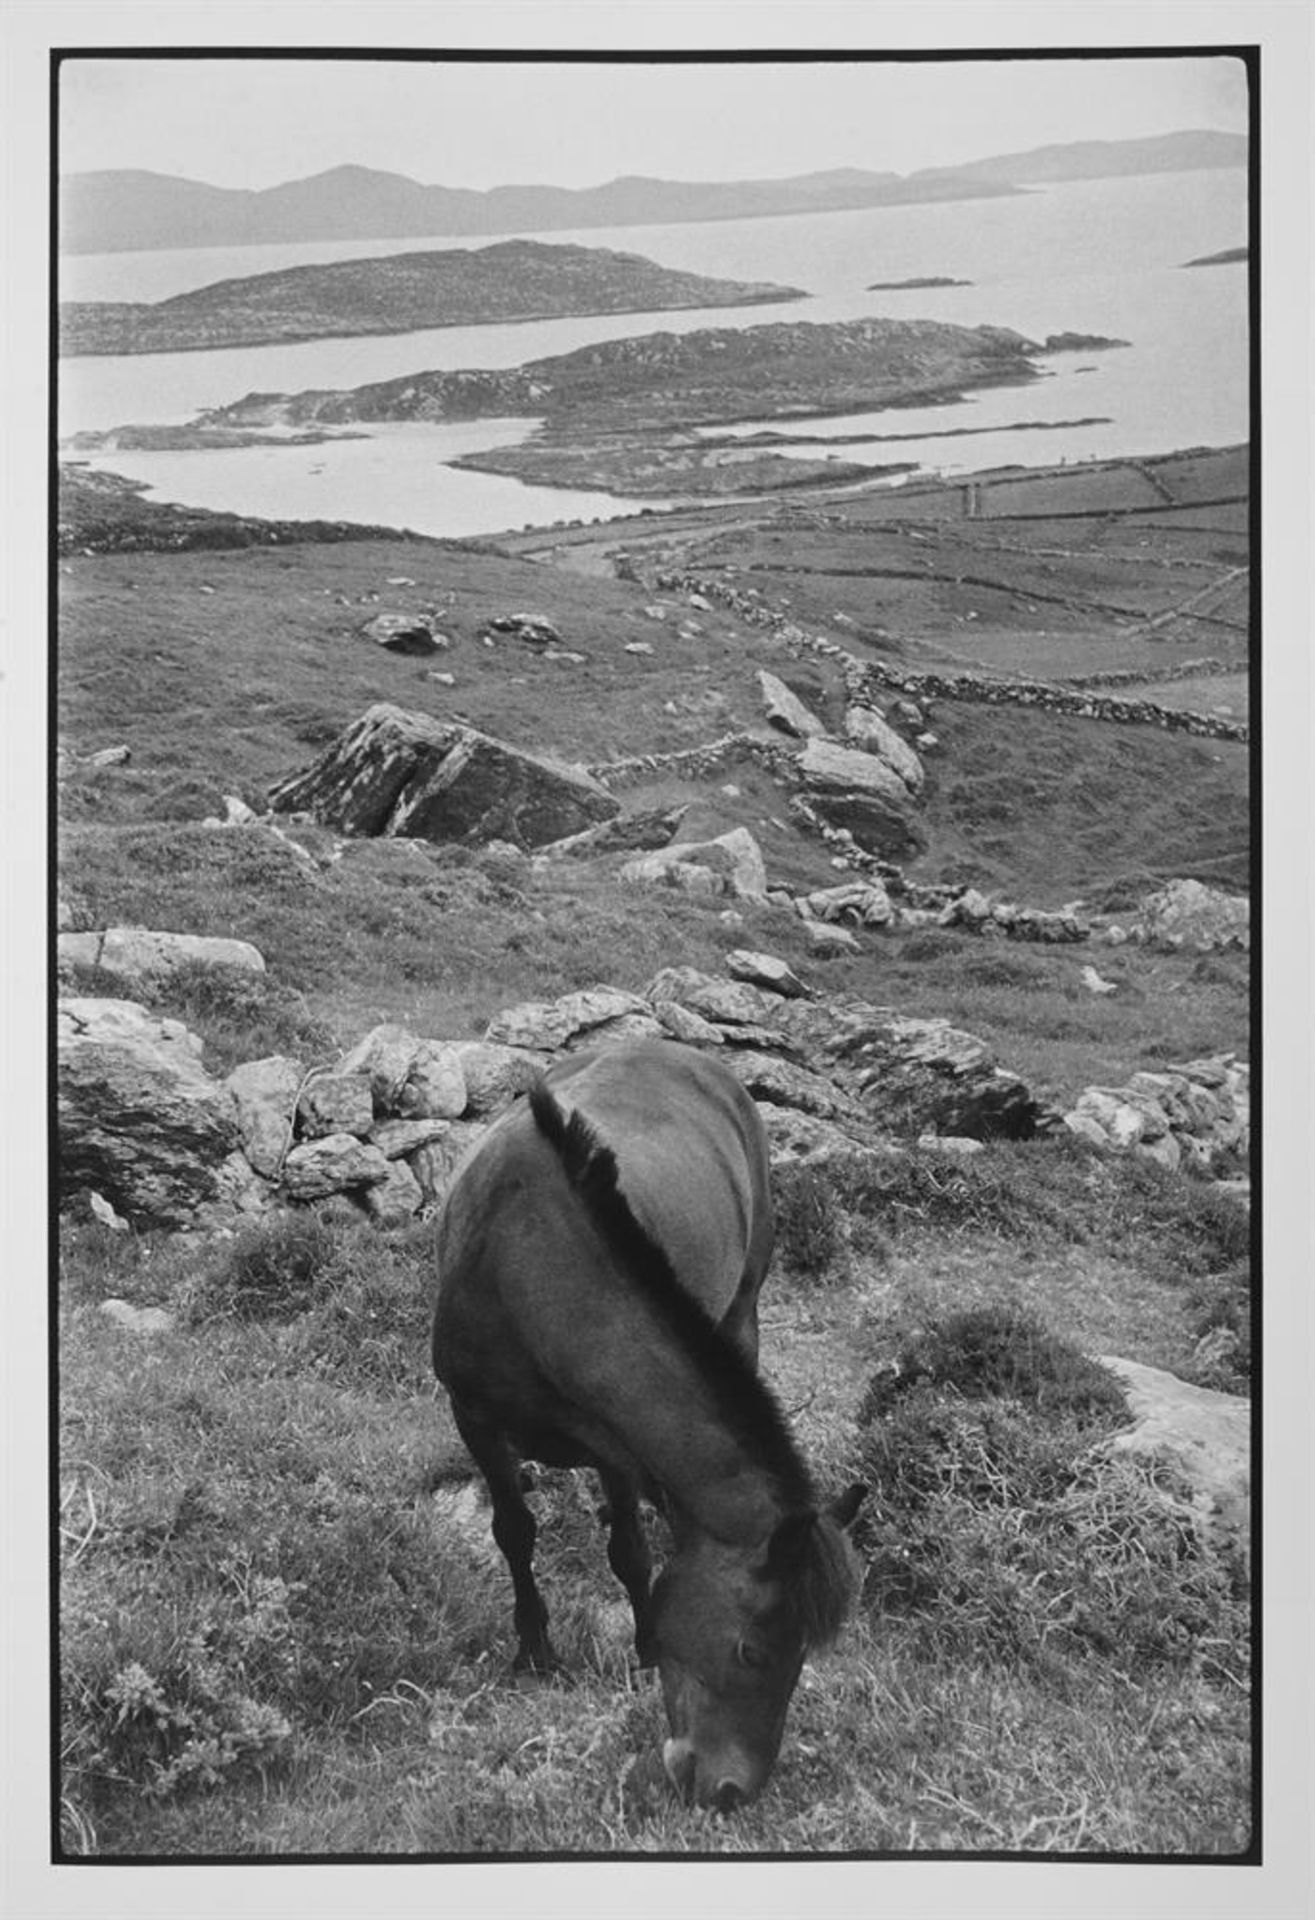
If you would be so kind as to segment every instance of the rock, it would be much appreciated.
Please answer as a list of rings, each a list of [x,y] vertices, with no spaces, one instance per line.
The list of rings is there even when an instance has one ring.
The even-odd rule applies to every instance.
[[[57,1011],[57,1103],[60,1179],[65,1192],[91,1186],[136,1227],[190,1225],[198,1207],[218,1196],[217,1170],[239,1141],[236,1101],[226,1085],[209,1077],[201,1065],[202,1042],[177,1021],[156,1016],[130,1001],[98,998],[61,999]]]
[[[1118,992],[1117,984],[1104,980],[1098,973],[1094,967],[1088,964],[1082,967],[1080,974],[1083,984],[1091,993],[1098,995],[1106,995]]]
[[[687,803],[673,808],[650,808],[624,814],[550,844],[540,852],[550,855],[592,856],[627,851],[653,850],[667,846],[673,839],[687,811]]]
[[[654,1006],[673,1001],[703,1018],[721,1025],[756,1026],[772,1017],[778,1002],[757,987],[746,982],[726,980],[706,974],[690,965],[662,969],[645,987],[645,996]]]
[[[802,700],[778,677],[765,670],[759,670],[758,677],[768,723],[779,731],[796,738],[824,737],[826,728],[809,710]]]
[[[768,1137],[772,1169],[797,1164],[833,1167],[860,1160],[889,1159],[891,1150],[864,1142],[840,1123],[791,1107],[785,1107],[763,1100],[756,1103]]]
[[[623,1037],[616,1029],[623,1020],[641,1020],[643,1032],[655,1034],[659,1031],[658,1022],[647,1002],[631,992],[604,986],[569,993],[549,1002],[529,1002],[501,1012],[490,1021],[484,1040],[508,1047],[551,1053],[586,1035],[599,1039]]]
[[[390,1177],[390,1162],[378,1148],[364,1143],[351,1134],[339,1133],[293,1147],[284,1161],[283,1186],[291,1198],[302,1200],[322,1198],[335,1193],[382,1183]]]
[[[451,1044],[433,1040],[419,1040],[396,1100],[396,1113],[403,1118],[456,1118],[465,1112],[467,1101],[467,1090],[462,1059]]]
[[[92,1217],[109,1230],[115,1232],[130,1232],[130,1223],[120,1215],[102,1195],[91,1190],[87,1195],[88,1208]]]
[[[918,794],[924,785],[925,773],[917,754],[907,743],[873,708],[852,705],[845,714],[845,732],[847,741],[856,749],[885,763],[902,781],[911,794]]]
[[[1187,1383],[1167,1372],[1125,1359],[1103,1356],[1101,1363],[1115,1373],[1123,1386],[1134,1425],[1104,1444],[1110,1454],[1127,1453],[1165,1462],[1184,1483],[1191,1518],[1199,1536],[1213,1544],[1227,1543],[1248,1560],[1250,1523],[1250,1400]]]
[[[383,1024],[372,1029],[349,1051],[340,1064],[339,1072],[346,1074],[366,1073],[369,1077],[374,1114],[381,1117],[397,1114],[402,1090],[421,1041],[407,1030],[397,1025]]]
[[[448,648],[451,643],[447,635],[437,630],[432,618],[428,615],[383,612],[371,619],[363,629],[365,636],[391,652],[406,656],[425,656]]]
[[[674,1000],[657,1002],[654,1010],[661,1026],[670,1037],[685,1044],[700,1046],[720,1046],[725,1044],[725,1032],[720,1026]]]
[[[651,656],[655,652],[652,644],[644,641],[625,642],[624,651],[630,655]]]
[[[862,951],[861,943],[853,932],[843,926],[821,922],[810,922],[805,932],[810,951],[818,958],[836,958]]]
[[[717,897],[728,895],[764,905],[766,901],[766,869],[760,849],[749,830],[739,827],[709,841],[676,843],[644,855],[622,866],[619,877],[626,884],[675,886]]]
[[[309,811],[326,824],[348,833],[478,843],[501,837],[519,846],[542,846],[618,814],[619,802],[586,773],[530,754],[474,730],[380,703],[347,728],[311,768],[273,788],[270,798],[274,811]]]
[[[727,969],[734,979],[747,982],[787,998],[806,997],[811,991],[798,977],[787,963],[773,956],[737,948],[727,955]]]
[[[544,616],[531,613],[514,613],[494,617],[487,622],[487,629],[489,633],[509,636],[533,647],[544,648],[562,645],[562,635],[553,623]]]
[[[803,897],[809,915],[824,923],[846,922],[870,926],[888,925],[893,920],[893,911],[886,889],[880,882],[869,879],[815,891]]]
[[[972,931],[980,931],[985,922],[992,917],[991,903],[978,890],[969,888],[943,908],[938,917],[940,925],[948,927],[960,926]]]
[[[296,1116],[298,1131],[303,1138],[316,1138],[344,1132],[362,1135],[369,1131],[373,1120],[372,1087],[370,1074],[363,1071],[318,1073],[308,1079],[299,1099]]]
[[[259,1217],[276,1204],[277,1190],[274,1182],[261,1176],[240,1150],[226,1156],[217,1171],[215,1196],[197,1209],[195,1221],[198,1228],[211,1231],[225,1231]]]
[[[432,1206],[440,1201],[465,1155],[473,1150],[488,1129],[483,1122],[460,1122],[453,1124],[443,1136],[422,1147],[408,1158],[408,1163],[421,1188],[423,1205]]]
[[[921,1151],[952,1159],[966,1159],[986,1151],[982,1141],[970,1137],[924,1133],[918,1137],[917,1146]]]
[[[221,967],[264,973],[265,959],[253,945],[241,940],[119,927],[97,932],[63,933],[58,936],[58,960],[99,968],[103,972],[136,982],[158,981],[169,977],[184,967]]]
[[[175,1316],[162,1307],[137,1307],[122,1299],[112,1298],[100,1302],[99,1310],[105,1317],[126,1331],[143,1335],[163,1333],[172,1330],[175,1324]]]
[[[1141,937],[1147,944],[1204,951],[1233,946],[1250,949],[1250,905],[1248,896],[1223,893],[1192,879],[1176,879],[1142,902],[1138,926]]]
[[[1105,1151],[1138,1151],[1173,1170],[1185,1159],[1202,1173],[1231,1173],[1249,1151],[1249,1071],[1230,1056],[1172,1066],[1157,1072],[1137,1072],[1123,1088],[1085,1088],[1073,1110],[1062,1117],[1067,1127]]]
[[[282,1056],[271,1056],[241,1064],[229,1074],[226,1083],[235,1101],[240,1146],[252,1168],[269,1180],[278,1179],[283,1157],[293,1141],[294,1112],[304,1070],[296,1060]]]
[[[858,1095],[870,1120],[882,1133],[915,1137],[924,1132],[986,1140],[993,1138],[1031,1139],[1044,1116],[1042,1108],[1018,1076],[996,1065],[985,1042],[940,1020],[910,1019],[845,993],[825,1001],[782,1003],[777,1020],[803,1057],[818,1066],[829,1061]]]
[[[451,1121],[436,1118],[392,1119],[379,1122],[369,1129],[368,1143],[375,1146],[391,1161],[412,1156],[422,1148],[444,1138],[450,1130]]]
[[[387,1227],[406,1224],[420,1209],[425,1200],[421,1185],[409,1165],[402,1159],[390,1159],[386,1179],[367,1188],[363,1196],[364,1208],[377,1225]]]
[[[125,743],[93,752],[86,757],[83,763],[87,767],[104,768],[129,764],[132,757],[130,749]]]
[[[861,1124],[864,1117],[860,1105],[841,1088],[823,1075],[787,1061],[776,1055],[745,1048],[727,1047],[721,1058],[758,1103],[785,1107],[826,1120]]]
[[[892,767],[872,754],[814,737],[807,744],[798,764],[806,786],[811,790],[838,793],[876,794],[902,807],[910,798],[908,785]]]
[[[546,1063],[541,1053],[483,1040],[450,1043],[450,1050],[460,1062],[466,1085],[466,1115],[481,1116],[497,1112],[530,1087],[541,1073]]]

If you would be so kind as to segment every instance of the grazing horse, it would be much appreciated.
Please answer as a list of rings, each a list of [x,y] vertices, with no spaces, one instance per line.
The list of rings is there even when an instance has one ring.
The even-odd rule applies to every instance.
[[[434,1368],[448,1390],[456,1423],[492,1494],[494,1535],[512,1574],[518,1667],[544,1671],[556,1664],[531,1560],[537,1529],[522,1494],[520,1460],[597,1469],[609,1510],[609,1562],[630,1596],[641,1665],[658,1665],[671,1734],[662,1751],[667,1773],[684,1796],[726,1812],[759,1793],[774,1763],[805,1652],[837,1634],[852,1596],[852,1557],[842,1532],[863,1493],[855,1488],[834,1512],[824,1514],[781,1411],[757,1373],[757,1299],[774,1239],[765,1134],[753,1103],[734,1076],[708,1056],[668,1041],[643,1041],[562,1059],[487,1132],[457,1171],[438,1225],[440,1281],[433,1336]],[[651,1567],[636,1503],[641,1493],[667,1516],[675,1551],[650,1591]]]

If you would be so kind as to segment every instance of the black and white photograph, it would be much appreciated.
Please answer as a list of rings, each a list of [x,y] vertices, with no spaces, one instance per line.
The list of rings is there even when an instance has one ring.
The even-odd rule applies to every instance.
[[[215,44],[195,9],[151,9],[155,35],[53,35],[49,49],[48,364],[49,1397],[48,1555],[49,1861],[70,1914],[119,1868],[345,1865],[432,1870],[419,1911],[559,1909],[505,1877],[597,1868],[739,1863],[718,1899],[769,1914],[818,1897],[795,1870],[862,1867],[858,1911],[923,1912],[930,1874],[977,1863],[961,1912],[993,1911],[991,1873],[1046,1868],[1054,1912],[1112,1911],[1126,1869],[1161,1870],[1166,1912],[1273,1914],[1259,1870],[1296,1837],[1265,1823],[1262,1556],[1287,1513],[1260,1472],[1261,1358],[1293,1266],[1261,1237],[1262,669],[1282,647],[1261,592],[1264,115],[1277,59],[1232,7],[1233,32],[1033,37],[918,32],[915,9],[851,8],[836,40],[699,34],[695,8],[563,36],[451,33],[442,6],[396,9],[409,36],[300,32]],[[1267,1595],[1302,1605],[1294,1558]],[[207,1914],[251,1904],[236,1872]]]

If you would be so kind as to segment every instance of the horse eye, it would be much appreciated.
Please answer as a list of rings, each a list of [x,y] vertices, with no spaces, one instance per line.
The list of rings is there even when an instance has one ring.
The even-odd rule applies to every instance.
[[[770,1663],[770,1656],[765,1650],[741,1639],[736,1645],[736,1657],[739,1664],[746,1668],[756,1670],[765,1669]]]

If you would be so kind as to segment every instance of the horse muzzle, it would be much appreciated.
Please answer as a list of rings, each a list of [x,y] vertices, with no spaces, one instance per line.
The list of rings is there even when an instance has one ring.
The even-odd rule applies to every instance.
[[[724,1814],[730,1814],[749,1802],[760,1789],[762,1782],[752,1778],[746,1765],[737,1762],[739,1757],[723,1756],[713,1767],[701,1763],[693,1744],[685,1738],[668,1738],[663,1745],[663,1765],[669,1778],[684,1801]]]

